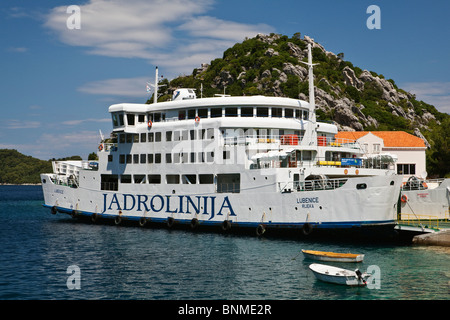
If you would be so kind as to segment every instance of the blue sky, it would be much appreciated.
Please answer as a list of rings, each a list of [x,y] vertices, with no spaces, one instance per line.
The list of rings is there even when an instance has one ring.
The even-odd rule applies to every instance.
[[[153,81],[155,66],[159,66],[160,74],[170,79],[182,74],[190,74],[193,69],[222,55],[223,51],[247,37],[252,37],[258,33],[277,33],[290,36],[297,32],[312,37],[329,51],[336,53],[344,52],[346,60],[363,69],[374,71],[394,80],[399,87],[416,94],[419,99],[436,106],[439,111],[450,113],[450,25],[448,21],[450,1],[403,1],[325,0],[319,1],[285,0],[270,1],[264,0],[89,0],[85,1],[17,0],[1,0],[0,5],[0,109],[0,148],[11,148],[41,159],[78,155],[86,158],[89,153],[95,151],[99,141],[99,130],[108,136],[112,128],[108,108],[112,104],[122,102],[144,103],[148,97],[145,87],[146,81]],[[370,5],[378,5],[381,12],[381,29],[367,29],[366,22],[370,15],[365,12]],[[66,9],[70,4],[80,7],[80,29],[69,29],[66,24],[71,15]]]

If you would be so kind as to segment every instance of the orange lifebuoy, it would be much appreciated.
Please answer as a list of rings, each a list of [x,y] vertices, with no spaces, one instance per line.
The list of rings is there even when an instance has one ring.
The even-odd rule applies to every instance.
[[[152,126],[152,121],[150,120],[148,120],[148,128],[151,128]]]
[[[348,170],[346,168],[344,171],[345,176],[346,175],[348,174]]]
[[[100,144],[98,148],[100,152],[101,151],[103,150],[103,144]]]
[[[195,122],[198,123],[200,122],[200,117],[198,116],[195,117]]]
[[[407,202],[407,196],[406,195],[402,195],[401,198],[401,202],[405,202],[403,203]]]

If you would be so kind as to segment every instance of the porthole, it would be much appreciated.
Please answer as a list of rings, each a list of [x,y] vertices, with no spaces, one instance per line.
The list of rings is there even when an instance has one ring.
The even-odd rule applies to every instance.
[[[367,184],[363,183],[359,184],[357,184],[356,187],[358,190],[365,189],[367,188]]]

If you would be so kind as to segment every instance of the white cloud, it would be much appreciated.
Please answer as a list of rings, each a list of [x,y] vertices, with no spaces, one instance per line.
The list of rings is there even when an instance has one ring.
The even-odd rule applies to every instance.
[[[119,78],[96,81],[90,82],[85,84],[78,89],[80,92],[92,94],[103,95],[108,95],[126,97],[145,97],[149,95],[146,91],[146,84],[151,79],[144,77],[137,77],[135,78]]]
[[[28,51],[28,48],[24,47],[9,47],[7,50],[10,52],[23,53]]]
[[[67,29],[66,22],[70,15],[66,11],[68,6],[60,6],[52,9],[46,18],[45,26],[54,32],[62,42],[69,45],[86,47],[89,54],[126,58],[140,58],[148,60],[152,64],[165,67],[175,73],[191,72],[193,68],[216,57],[221,56],[223,51],[235,43],[243,40],[246,36],[250,37],[260,33],[272,32],[273,28],[264,24],[255,25],[223,20],[204,15],[213,5],[213,0],[91,0],[80,6],[80,15],[81,29]]]
[[[400,86],[405,90],[415,94],[418,100],[421,100],[436,107],[438,111],[450,114],[450,82],[408,82],[410,83],[405,83]]]
[[[86,119],[74,120],[63,121],[62,124],[65,125],[79,125],[86,122],[111,122],[111,119],[99,119],[90,118]]]
[[[7,129],[24,129],[39,128],[41,125],[41,123],[37,121],[25,121],[21,120],[11,119],[10,120],[6,120],[2,121],[3,123],[3,127]]]

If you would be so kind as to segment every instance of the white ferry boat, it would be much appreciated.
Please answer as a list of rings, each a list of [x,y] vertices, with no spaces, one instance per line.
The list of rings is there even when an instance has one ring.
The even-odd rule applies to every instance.
[[[170,227],[186,225],[195,228],[210,226],[219,230],[255,230],[259,236],[267,231],[295,232],[306,235],[322,231],[339,230],[347,232],[354,230],[386,231],[394,229],[402,177],[396,176],[392,164],[368,161],[356,141],[336,140],[337,126],[316,121],[314,97],[312,54],[309,46],[309,102],[290,98],[258,96],[197,98],[194,89],[177,89],[171,101],[148,104],[116,104],[109,107],[112,118],[113,131],[110,139],[102,140],[99,146],[98,162],[53,161],[53,173],[41,174],[46,207],[51,208],[52,213],[60,212],[79,217],[89,217],[94,221],[111,218],[118,225],[125,220],[134,221],[143,226],[149,223],[162,223]],[[155,83],[155,98],[159,86]]]

